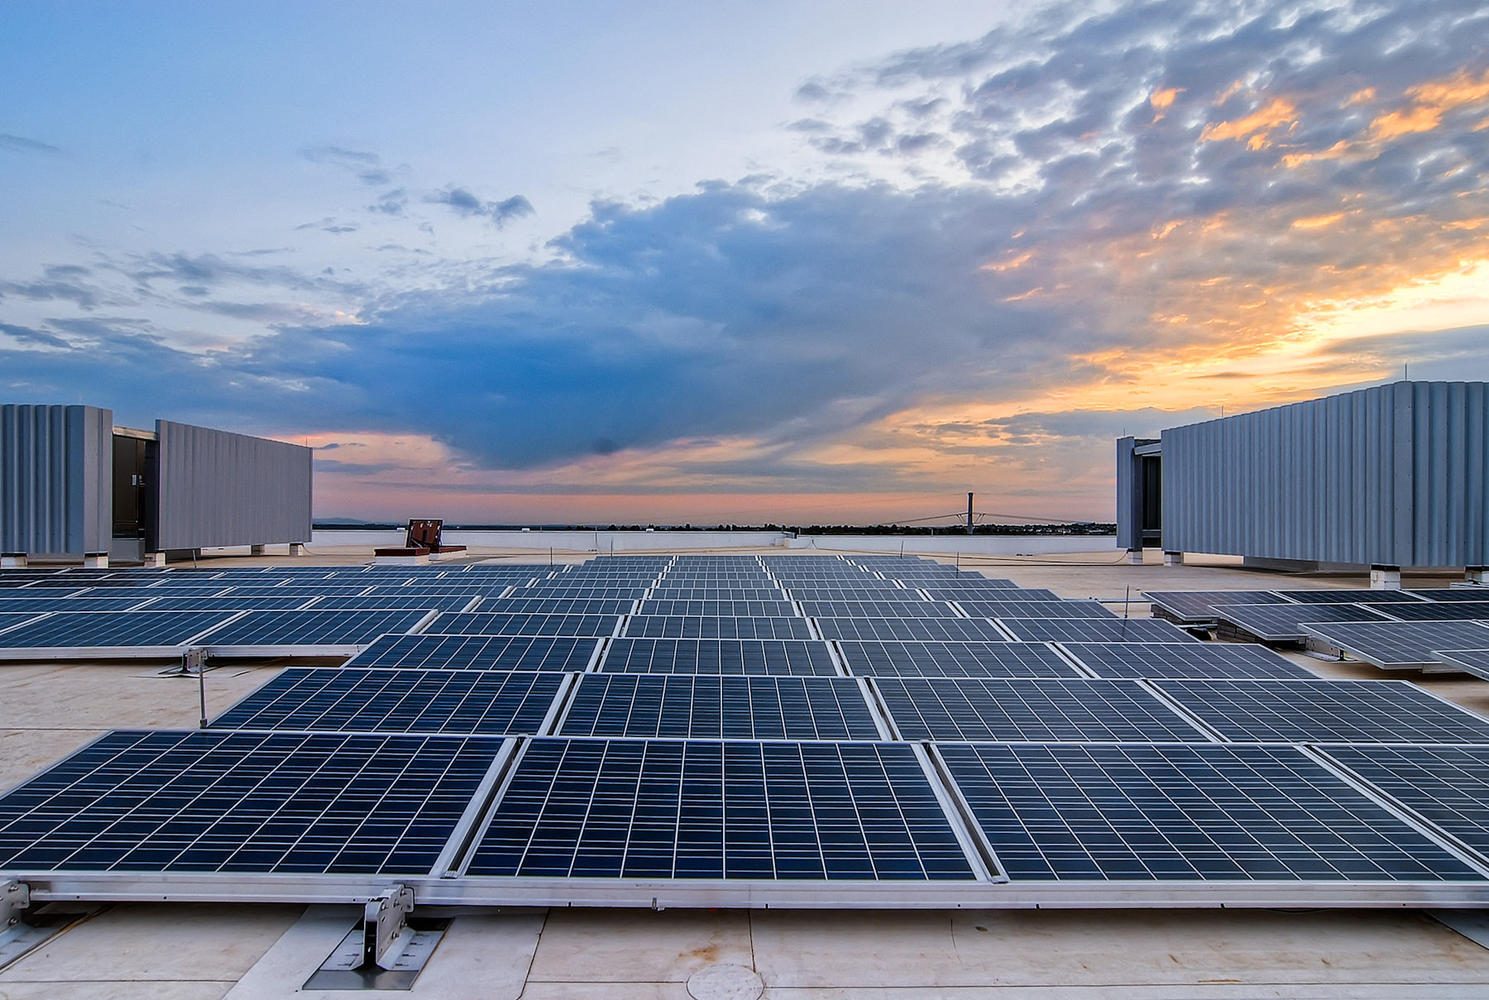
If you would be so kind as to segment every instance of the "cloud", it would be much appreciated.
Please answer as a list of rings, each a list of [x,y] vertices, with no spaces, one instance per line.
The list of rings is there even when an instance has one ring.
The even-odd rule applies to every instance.
[[[953,490],[994,479],[1006,493],[1110,506],[1111,439],[1229,411],[1389,376],[1409,361],[1413,375],[1484,371],[1489,341],[1482,326],[1371,338],[1320,339],[1319,321],[1488,259],[1489,191],[1482,179],[1489,158],[1488,97],[1477,42],[1489,25],[1481,4],[1434,0],[1413,5],[1129,2],[1092,14],[1083,7],[1044,8],[980,38],[917,49],[807,82],[796,95],[814,107],[785,130],[818,154],[817,172],[709,182],[665,201],[597,204],[535,263],[451,261],[394,246],[397,281],[380,285],[220,254],[149,253],[115,265],[146,293],[170,285],[222,314],[268,327],[233,351],[188,351],[159,326],[96,318],[91,326],[22,323],[41,337],[0,348],[0,369],[36,388],[91,385],[106,403],[149,379],[159,406],[193,419],[273,431],[410,437],[436,450],[442,464],[410,472],[413,452],[359,454],[338,473],[455,491],[585,493]],[[454,184],[432,194],[381,185],[371,212],[399,215],[420,201],[499,226],[533,212],[523,196],[490,201]],[[358,322],[332,323],[257,298],[354,298]],[[316,160],[351,170],[377,168],[373,155],[339,149]],[[14,286],[95,282],[97,274],[47,273]]]
[[[301,156],[313,163],[334,166],[353,173],[362,183],[372,186],[385,186],[392,180],[392,174],[382,163],[379,154],[332,145],[322,145],[301,149]]]
[[[33,139],[17,135],[5,133],[0,133],[0,151],[4,151],[25,154],[57,155],[62,152],[58,147]]]
[[[429,203],[443,205],[462,218],[482,217],[501,229],[506,223],[514,219],[532,215],[535,210],[527,198],[517,195],[498,201],[484,201],[465,189],[452,185],[439,192],[428,195],[424,200]]]

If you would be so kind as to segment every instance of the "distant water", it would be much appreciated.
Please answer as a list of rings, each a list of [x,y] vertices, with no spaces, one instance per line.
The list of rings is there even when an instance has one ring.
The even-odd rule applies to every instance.
[[[990,555],[1041,555],[1054,553],[1116,551],[1115,536],[1010,536],[988,535],[962,536],[816,536],[799,538],[790,549],[780,543],[780,535],[770,532],[711,532],[505,531],[448,531],[444,537],[448,543],[493,549],[524,549],[595,552],[625,551],[694,548],[775,547],[784,552],[805,548],[839,551],[869,551],[896,554],[902,549],[907,553],[970,553]],[[402,545],[404,530],[316,530],[311,544],[322,546],[354,546],[362,548]]]

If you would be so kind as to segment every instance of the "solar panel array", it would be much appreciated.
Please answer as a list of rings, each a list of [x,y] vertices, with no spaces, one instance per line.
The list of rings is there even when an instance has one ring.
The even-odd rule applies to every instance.
[[[1489,677],[1485,665],[1472,657],[1466,661],[1446,655],[1450,650],[1489,647],[1480,634],[1489,627],[1489,587],[1468,586],[1451,588],[1405,589],[1318,589],[1314,590],[1147,592],[1155,614],[1172,622],[1217,625],[1221,638],[1257,639],[1275,643],[1301,643],[1315,649],[1350,656],[1385,669],[1417,669],[1431,671],[1463,671]]]
[[[34,881],[56,871],[111,887],[132,876],[156,899],[184,872],[224,879],[267,872],[315,899],[368,897],[396,875],[426,900],[548,905],[681,900],[693,905],[1024,905],[1075,898],[1041,895],[1060,882],[1082,882],[1081,905],[1360,905],[1392,885],[1396,904],[1489,903],[1489,722],[1401,682],[1319,680],[1296,662],[1257,645],[1203,643],[1171,622],[1126,617],[1120,605],[1070,599],[922,559],[790,555],[608,557],[573,566],[304,567],[264,570],[0,574],[0,654],[35,655],[39,639],[76,649],[142,655],[200,644],[216,655],[351,656],[340,666],[289,667],[197,732],[113,732],[0,799],[0,872]],[[1167,618],[1183,621],[1243,598],[1272,623],[1350,606],[1373,627],[1427,628],[1435,638],[1489,637],[1489,630],[1426,595],[1381,601],[1330,590],[1340,604],[1274,591],[1154,595]],[[1434,649],[1489,650],[1489,640]]]

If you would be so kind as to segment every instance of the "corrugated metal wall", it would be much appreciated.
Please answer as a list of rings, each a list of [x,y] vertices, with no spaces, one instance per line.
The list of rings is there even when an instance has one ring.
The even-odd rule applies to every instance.
[[[112,411],[80,405],[7,405],[0,406],[0,552],[42,555],[83,555],[108,551],[112,528]]]
[[[1163,431],[1163,547],[1171,550],[1336,563],[1429,566],[1482,565],[1489,561],[1489,515],[1486,511],[1486,467],[1489,463],[1489,410],[1484,383],[1397,383]]]
[[[1134,453],[1137,438],[1129,436],[1118,439],[1116,445],[1117,538],[1116,543],[1118,548],[1132,550],[1143,549],[1140,472]]]
[[[311,536],[312,450],[304,447],[168,421],[157,421],[159,502],[157,547],[164,550],[271,543],[308,542]]]

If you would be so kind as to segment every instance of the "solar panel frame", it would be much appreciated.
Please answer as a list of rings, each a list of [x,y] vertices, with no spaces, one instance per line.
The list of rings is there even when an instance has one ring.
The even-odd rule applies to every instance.
[[[246,658],[270,656],[346,656],[354,654],[383,634],[413,631],[430,621],[438,612],[416,609],[395,609],[356,611],[317,611],[313,607],[307,610],[243,612],[234,620],[199,637],[196,644],[205,646],[211,656],[223,658]]]
[[[816,639],[805,618],[781,616],[765,618],[748,618],[652,615],[648,616],[633,616],[626,621],[621,636],[637,638],[778,639]]]
[[[1250,605],[1295,603],[1275,592],[1259,590],[1236,590],[1232,591],[1142,591],[1144,598],[1154,606],[1162,609],[1175,619],[1188,623],[1213,622],[1217,617],[1214,605],[1219,604],[1245,604]]]
[[[1316,675],[1264,646],[1246,643],[1103,643],[1065,642],[1060,647],[1096,676],[1115,679],[1198,678],[1315,679]]]
[[[658,599],[653,597],[637,602],[635,615],[682,617],[792,617],[797,615],[794,605],[783,597],[775,600],[676,600]]]
[[[1372,608],[1392,618],[1407,621],[1429,621],[1466,620],[1489,621],[1489,601],[1469,602],[1465,601],[1439,602],[1416,601],[1412,602],[1374,604]]]
[[[1216,610],[1220,619],[1266,641],[1303,641],[1308,634],[1304,629],[1304,624],[1320,624],[1332,622],[1366,622],[1391,620],[1387,616],[1361,604],[1290,603],[1284,604],[1241,605],[1217,605]]]
[[[1328,625],[1304,627],[1312,644],[1321,643],[1340,650],[1362,661],[1384,669],[1446,669],[1447,665],[1436,656],[1435,649],[1468,648],[1483,642],[1478,633],[1489,635],[1489,629],[1477,623],[1452,621],[1414,622],[1383,621],[1378,623],[1333,623]]]
[[[1489,647],[1480,649],[1440,650],[1434,652],[1445,666],[1463,671],[1485,679],[1489,679]]]
[[[141,596],[123,598],[117,597],[91,598],[86,593],[56,597],[45,596],[31,597],[12,596],[4,591],[0,593],[0,613],[8,614],[15,613],[36,616],[52,611],[124,611],[138,609],[151,603],[151,599]]]
[[[1450,884],[1485,880],[1482,872],[1318,761],[1294,747],[1232,744],[940,743],[933,746],[1014,885],[1027,881],[1107,882],[1392,883]]]
[[[1199,642],[1194,637],[1168,622],[1154,619],[1044,619],[1020,618],[1000,620],[1004,627],[1020,641],[1051,642],[1133,642],[1148,643]]]
[[[81,611],[48,613],[0,631],[0,660],[165,658],[179,656],[186,648],[217,628],[232,622],[246,612],[185,611]]]
[[[107,734],[0,797],[0,868],[30,880],[47,873],[112,874],[117,879],[147,879],[159,897],[171,873],[214,877],[268,873],[299,877],[330,875],[420,876],[432,872],[467,817],[467,810],[506,745],[500,739],[427,736],[248,733],[229,731],[123,731]],[[369,802],[378,802],[379,816],[368,816]],[[240,882],[228,876],[226,893]]]
[[[1136,681],[1077,678],[951,678],[875,677],[872,684],[886,710],[897,740],[1087,742],[1095,741],[1178,742],[1206,740],[1208,735]]]
[[[1418,600],[1437,603],[1449,603],[1461,601],[1489,601],[1489,587],[1481,586],[1465,586],[1465,587],[1406,589],[1397,592],[1408,595]]]
[[[512,614],[479,612],[441,613],[430,621],[421,631],[427,634],[562,636],[599,638],[614,635],[623,619],[613,615]]]
[[[216,717],[208,726],[214,729],[433,734],[475,736],[539,735],[547,731],[557,713],[559,696],[566,688],[566,674],[559,672],[329,668],[290,667]]]
[[[965,641],[986,642],[1011,641],[1007,635],[990,621],[982,619],[942,618],[818,618],[812,620],[819,634],[826,639],[880,641]]]
[[[665,880],[925,883],[947,881],[976,883],[980,866],[953,826],[914,749],[906,744],[664,740],[540,739],[525,744],[462,872],[468,877],[575,878],[624,882]]]
[[[1073,678],[1082,676],[1080,670],[1049,645],[1040,643],[986,642],[934,642],[833,640],[841,661],[851,675],[865,677],[1018,677]]]
[[[1489,721],[1404,681],[1323,679],[1291,680],[1161,679],[1151,685],[1223,738],[1236,742],[1338,743],[1489,743]]]
[[[711,675],[835,676],[840,674],[831,647],[819,640],[779,639],[619,638],[610,640],[596,668],[600,673],[681,673]]]
[[[964,617],[948,603],[919,600],[913,601],[840,601],[802,600],[800,604],[804,615],[811,618],[956,618]]]
[[[582,675],[553,734],[566,737],[667,738],[731,740],[881,740],[890,736],[879,724],[860,682],[847,677],[817,676],[611,672]]]
[[[343,665],[366,669],[433,669],[545,671],[578,672],[594,668],[603,644],[599,638],[572,637],[496,636],[474,636],[443,634],[386,634],[379,637]]]
[[[1115,614],[1099,602],[1091,600],[1022,601],[971,600],[962,599],[955,602],[969,617],[1002,619],[1023,618],[1042,618],[1094,619],[1116,618]]]
[[[1481,862],[1489,863],[1489,747],[1475,746],[1326,745],[1320,748],[1327,758],[1434,829],[1439,830],[1474,853]]]
[[[1280,590],[1272,592],[1296,603],[1359,604],[1400,602],[1405,599],[1418,599],[1411,596],[1417,592],[1407,590],[1363,589],[1311,589],[1307,590]]]

